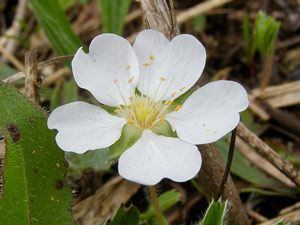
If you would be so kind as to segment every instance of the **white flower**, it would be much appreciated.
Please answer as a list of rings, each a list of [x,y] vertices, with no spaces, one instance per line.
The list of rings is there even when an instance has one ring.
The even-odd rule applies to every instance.
[[[155,185],[163,178],[169,178],[178,182],[186,181],[192,178],[199,172],[202,161],[200,153],[195,145],[214,142],[235,128],[239,122],[239,112],[245,110],[248,105],[247,93],[241,85],[232,81],[218,81],[210,83],[194,92],[182,105],[174,105],[174,100],[192,87],[199,78],[204,68],[206,57],[205,48],[197,39],[190,35],[185,34],[177,36],[170,43],[161,32],[150,30],[145,30],[138,35],[133,48],[125,38],[112,34],[103,34],[96,37],[91,44],[87,55],[82,49],[78,50],[72,62],[72,66],[75,80],[80,87],[89,90],[99,102],[115,108],[114,115],[100,107],[78,101],[59,107],[53,111],[48,120],[48,127],[59,131],[55,139],[61,149],[78,153],[83,153],[87,151],[111,146],[121,137],[123,126],[128,123],[140,131],[142,136],[120,156],[118,167],[120,175],[129,180],[146,185]],[[164,131],[156,132],[162,124],[170,126],[177,136],[172,137],[163,136]]]

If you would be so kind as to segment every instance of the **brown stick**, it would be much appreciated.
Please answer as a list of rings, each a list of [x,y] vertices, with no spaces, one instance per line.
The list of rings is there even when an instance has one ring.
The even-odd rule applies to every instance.
[[[39,100],[38,95],[38,85],[39,83],[37,73],[37,62],[36,51],[33,49],[32,49],[25,53],[25,93],[28,98],[29,99],[36,104],[38,104]]]
[[[297,185],[300,186],[300,173],[295,169],[293,165],[284,159],[276,152],[269,146],[262,141],[262,140],[249,130],[241,123],[240,123],[237,129],[237,134],[252,147],[262,156],[275,166],[277,168],[288,177]]]
[[[274,108],[267,103],[266,101],[257,99],[262,105],[266,112],[270,115],[271,119],[275,120],[275,121],[283,127],[297,135],[299,138],[300,136],[300,122],[298,118],[294,115],[293,114],[283,110]]]
[[[142,8],[144,15],[145,23],[146,27],[163,32],[168,39],[170,40],[174,37],[179,34],[179,29],[177,23],[176,18],[174,14],[173,4],[172,0],[142,0],[141,3]]]
[[[202,166],[198,178],[198,182],[205,194],[205,196],[209,202],[213,199],[217,200],[221,181],[225,170],[225,166],[221,156],[215,145],[216,144],[209,144],[205,145],[198,146],[202,156]],[[229,224],[234,225],[250,225],[250,222],[247,216],[243,205],[239,197],[238,192],[232,180],[231,176],[228,176],[227,181],[222,197],[223,200],[228,199],[229,217]]]
[[[220,190],[220,186],[225,167],[219,152],[213,143],[208,145],[199,147],[202,154],[203,162],[201,170],[199,174],[199,182],[209,202],[213,199],[217,199]],[[173,5],[171,0],[141,0],[143,12],[145,13],[144,17],[146,21],[145,26],[154,29],[156,29],[162,32],[170,39],[179,34],[179,30],[173,11]],[[244,209],[237,190],[230,176],[229,175],[224,191],[222,195],[222,199],[229,199],[230,220],[232,225],[250,225],[250,222]],[[173,27],[169,26],[173,23]]]

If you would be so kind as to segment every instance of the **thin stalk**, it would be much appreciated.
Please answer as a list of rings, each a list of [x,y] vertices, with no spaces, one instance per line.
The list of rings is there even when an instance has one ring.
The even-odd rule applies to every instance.
[[[261,85],[261,91],[262,91],[268,86],[271,76],[273,61],[273,54],[272,56],[268,56],[265,62],[264,69],[264,74]]]
[[[162,216],[159,205],[156,193],[155,186],[150,186],[149,189],[152,201],[155,211],[157,219],[157,221],[158,225],[163,225],[163,221]]]
[[[227,162],[225,170],[220,187],[220,192],[218,196],[218,200],[221,197],[224,191],[227,180],[230,170],[232,162],[234,151],[236,136],[236,127],[232,132],[231,137],[229,149],[227,160]]]

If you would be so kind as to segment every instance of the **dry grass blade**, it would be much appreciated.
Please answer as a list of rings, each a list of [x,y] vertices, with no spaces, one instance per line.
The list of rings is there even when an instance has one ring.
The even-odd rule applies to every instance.
[[[37,64],[37,70],[40,70],[46,67],[56,63],[60,63],[64,61],[69,60],[73,58],[73,55],[68,55],[66,56],[59,56],[48,59],[50,60],[43,61]],[[68,68],[64,68],[62,69],[57,71],[50,77],[45,78],[46,80],[43,84],[47,85],[51,84],[61,77],[62,77],[68,73],[69,73],[69,69]],[[2,81],[6,83],[11,83],[16,81],[20,79],[25,77],[25,72],[19,72],[3,80]]]
[[[279,221],[279,220],[283,218],[284,219],[283,222],[286,223],[291,222],[291,225],[295,225],[300,224],[300,209],[299,209],[292,212],[288,213],[284,215],[282,215],[267,221],[259,224],[257,225],[272,225]]]
[[[106,182],[104,186],[99,188],[94,195],[80,202],[73,207],[74,217],[78,225],[87,225],[85,224],[101,225],[105,223],[105,221],[115,214],[116,211],[122,203],[126,203],[138,190],[142,186],[139,184],[133,183],[123,179],[119,176],[117,176]]]
[[[272,86],[266,87],[267,88],[263,91],[259,90],[261,89],[255,89],[251,91],[250,99],[254,99],[259,97],[261,99],[265,100],[271,106],[276,108],[289,106],[293,105],[298,104],[300,103],[300,81],[293,81],[295,82],[291,82],[279,85]]]
[[[5,47],[4,46],[0,44],[0,53],[4,55],[2,56],[5,56],[15,67],[17,69],[21,71],[25,71],[23,70],[25,69],[23,65],[17,58],[7,51]]]

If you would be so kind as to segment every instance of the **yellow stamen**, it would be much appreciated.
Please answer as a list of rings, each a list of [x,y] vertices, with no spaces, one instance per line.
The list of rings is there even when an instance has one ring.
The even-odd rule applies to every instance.
[[[171,97],[174,97],[177,93],[178,92],[173,92],[171,95]]]
[[[175,109],[175,111],[177,111],[182,108],[182,105],[178,105]]]
[[[154,56],[150,55],[149,59],[150,57],[150,60],[154,60]]]
[[[165,105],[169,105],[174,102],[170,100],[169,100],[165,102]]]
[[[116,83],[118,82],[117,78],[115,78],[113,82]]]
[[[161,114],[159,115],[160,119],[161,124],[162,123],[164,119],[163,115]]]
[[[132,67],[130,65],[127,65],[126,69],[127,71]]]
[[[178,90],[182,91],[186,88],[184,87],[182,87]]]
[[[215,130],[211,132],[213,133],[211,134],[216,134],[217,132],[217,130]]]
[[[118,113],[122,110],[119,109],[114,110],[115,113]]]
[[[132,76],[128,81],[128,83],[131,83],[134,78],[134,76]]]
[[[166,79],[165,78],[161,76],[160,79],[162,81],[166,81]]]
[[[143,66],[150,66],[154,64],[151,62],[149,63],[144,63]]]

